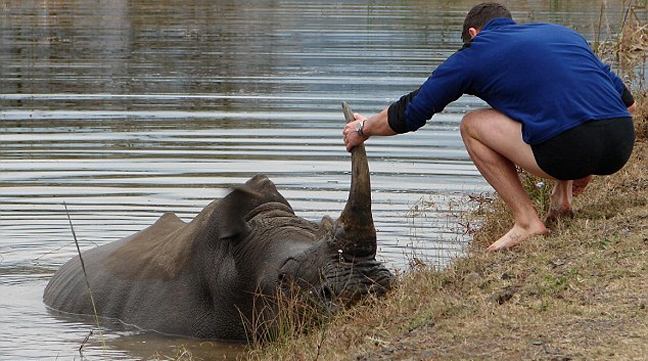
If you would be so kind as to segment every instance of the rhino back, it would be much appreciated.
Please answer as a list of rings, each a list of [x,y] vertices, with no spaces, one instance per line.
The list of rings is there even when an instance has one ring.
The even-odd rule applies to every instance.
[[[134,324],[142,328],[149,328],[164,332],[177,331],[160,329],[159,324],[163,322],[169,323],[169,314],[175,314],[179,317],[183,317],[181,308],[173,305],[181,304],[191,311],[196,318],[203,319],[202,315],[194,315],[200,309],[206,309],[190,303],[209,302],[195,293],[197,280],[187,268],[184,272],[159,262],[165,258],[150,258],[151,254],[156,254],[155,250],[166,252],[165,257],[170,263],[179,258],[186,259],[189,246],[169,244],[160,241],[168,238],[187,225],[173,214],[165,214],[156,223],[144,230],[126,238],[85,251],[82,255],[85,273],[79,256],[74,257],[62,266],[54,275],[44,290],[44,301],[47,306],[58,311],[75,314],[97,314],[103,317],[116,318],[124,322]],[[90,295],[91,291],[94,301],[94,306]],[[189,326],[196,328],[195,324]]]
[[[240,316],[236,310],[214,309],[212,296],[195,272],[188,269],[175,279],[171,280],[157,279],[126,279],[115,276],[106,265],[107,255],[123,245],[123,240],[93,249],[82,254],[88,277],[87,284],[78,256],[69,261],[53,276],[44,293],[44,301],[47,306],[57,311],[73,314],[90,315],[96,314],[101,317],[116,319],[124,323],[136,326],[141,329],[152,330],[166,334],[185,335],[200,338],[229,338],[231,334],[240,337],[240,332],[234,325],[240,322]],[[91,300],[88,285],[93,294],[94,306]],[[217,324],[212,321],[219,317],[221,322]]]
[[[105,262],[106,254],[123,244],[125,239],[83,252],[82,256],[88,275],[88,281],[86,284],[86,278],[81,263],[80,257],[76,256],[64,264],[53,276],[47,285],[45,289],[43,298],[46,305],[54,310],[76,314],[93,314],[94,312],[91,302],[89,286],[94,291],[100,291],[104,286],[97,283],[101,270]],[[93,287],[94,283],[98,287]]]

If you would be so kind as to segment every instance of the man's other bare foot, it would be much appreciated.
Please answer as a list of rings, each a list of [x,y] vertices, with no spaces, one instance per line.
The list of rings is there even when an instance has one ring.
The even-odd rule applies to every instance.
[[[580,179],[574,180],[572,186],[572,196],[576,196],[582,193],[590,182],[594,176],[590,175]]]
[[[541,223],[539,223],[526,229],[517,225],[517,224],[502,237],[487,248],[487,251],[492,252],[511,248],[520,244],[526,241],[533,236],[546,234],[548,231],[546,227]]]
[[[589,181],[587,176],[576,181],[568,180],[559,180],[556,184],[550,197],[550,203],[549,211],[546,217],[545,222],[546,225],[552,225],[559,219],[568,219],[573,218],[574,214],[572,208],[572,200],[574,189],[579,189],[579,193],[583,191]],[[575,186],[578,181],[579,185]]]
[[[570,219],[574,218],[574,213],[570,205],[569,207],[565,208],[566,207],[551,208],[548,213],[545,220],[545,224],[549,225],[556,222],[559,219]]]

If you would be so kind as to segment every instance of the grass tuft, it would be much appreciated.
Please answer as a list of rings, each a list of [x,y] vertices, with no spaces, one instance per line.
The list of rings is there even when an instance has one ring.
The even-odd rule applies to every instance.
[[[299,335],[308,334],[314,331],[320,332],[321,337],[325,337],[326,331],[325,326],[331,315],[328,307],[310,293],[306,293],[297,285],[292,284],[277,290],[272,297],[259,292],[255,298],[256,305],[254,307],[255,311],[250,318],[242,316],[243,323],[245,324],[248,337],[248,341],[253,349],[259,349],[264,347],[279,348],[289,343]]]

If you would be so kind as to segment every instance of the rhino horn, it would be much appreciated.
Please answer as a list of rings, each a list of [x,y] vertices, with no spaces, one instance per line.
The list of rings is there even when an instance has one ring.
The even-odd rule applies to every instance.
[[[370,176],[366,152],[364,143],[354,147],[351,152],[352,162],[352,173],[350,193],[345,207],[338,220],[338,225],[341,225],[336,232],[336,240],[337,244],[344,253],[356,257],[371,257],[375,256],[376,250],[376,233],[373,221],[371,209],[371,193]],[[342,106],[345,118],[347,123],[354,121],[354,115],[347,103],[343,102]]]

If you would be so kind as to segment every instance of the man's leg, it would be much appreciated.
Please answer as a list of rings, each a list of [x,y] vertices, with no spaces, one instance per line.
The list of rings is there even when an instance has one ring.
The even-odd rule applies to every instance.
[[[552,179],[549,175],[540,169],[534,157],[530,146],[522,141],[521,124],[509,118],[500,112],[492,109],[480,109],[466,114],[461,123],[461,135],[470,156],[479,171],[500,196],[511,210],[515,222],[513,228],[487,248],[490,252],[512,247],[521,243],[533,236],[547,233],[547,229],[539,217],[520,181],[516,169],[516,165],[535,175],[545,178]]]

